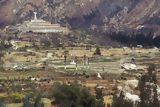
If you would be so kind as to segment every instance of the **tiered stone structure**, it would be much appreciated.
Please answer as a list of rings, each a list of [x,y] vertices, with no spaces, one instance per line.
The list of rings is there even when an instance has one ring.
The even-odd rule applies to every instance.
[[[20,25],[18,29],[23,32],[27,32],[40,33],[67,33],[69,30],[65,27],[63,27],[59,24],[51,24],[50,22],[40,19],[37,18],[37,14],[38,13],[34,12],[34,19],[33,19],[30,21],[26,21],[21,25]]]

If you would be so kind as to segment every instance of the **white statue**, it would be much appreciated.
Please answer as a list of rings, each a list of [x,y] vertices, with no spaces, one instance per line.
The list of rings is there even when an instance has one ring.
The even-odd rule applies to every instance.
[[[34,20],[37,20],[37,12],[34,12]]]

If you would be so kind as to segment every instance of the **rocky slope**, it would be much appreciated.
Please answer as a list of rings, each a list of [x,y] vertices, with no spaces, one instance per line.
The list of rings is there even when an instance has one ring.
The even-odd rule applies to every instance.
[[[154,32],[153,36],[158,35],[160,34],[159,29],[160,31],[160,1],[158,0],[0,0],[0,25],[4,27],[5,26],[11,24],[19,23],[23,21],[24,20],[28,20],[32,18],[33,16],[33,11],[38,11],[39,15],[39,17],[48,20],[52,22],[58,22],[64,24],[69,23],[71,26],[76,27],[82,27],[87,29],[90,28],[93,30],[97,29],[101,31],[101,30],[105,32],[118,31],[124,31],[130,29],[145,31],[149,31]]]

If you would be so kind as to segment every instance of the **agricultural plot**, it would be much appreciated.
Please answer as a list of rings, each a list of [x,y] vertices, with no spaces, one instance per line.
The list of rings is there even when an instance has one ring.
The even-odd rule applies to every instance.
[[[19,76],[24,77],[30,76],[37,75],[40,73],[37,71],[48,71],[65,72],[80,73],[80,74],[84,73],[88,74],[103,73],[107,73],[120,74],[125,70],[121,69],[122,64],[127,63],[131,63],[131,61],[133,57],[137,66],[141,71],[145,71],[148,64],[153,63],[157,65],[158,71],[160,68],[160,53],[158,49],[135,49],[125,48],[126,49],[120,48],[109,48],[111,49],[105,48],[101,48],[101,56],[95,55],[93,55],[95,51],[95,48],[88,50],[82,47],[75,48],[71,47],[67,47],[69,48],[61,49],[41,50],[37,51],[32,49],[26,52],[11,52],[10,54],[6,54],[4,58],[3,57],[4,63],[3,67],[7,67],[10,69],[6,69],[7,71],[0,74],[2,78],[7,77],[11,74],[6,72],[8,71],[12,71],[12,76]],[[67,54],[66,62],[65,63],[64,54]],[[76,61],[75,57],[77,57]],[[84,57],[85,54],[85,59]],[[17,72],[14,71],[19,71]]]

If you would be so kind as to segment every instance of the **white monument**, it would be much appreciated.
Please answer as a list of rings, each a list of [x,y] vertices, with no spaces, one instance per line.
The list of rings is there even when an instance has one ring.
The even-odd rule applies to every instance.
[[[38,19],[37,16],[37,12],[34,12],[34,19],[33,19],[30,21],[24,21],[23,24],[19,25],[18,27],[19,31],[21,31],[25,33],[26,32],[41,33],[66,33],[64,34],[69,33],[69,29],[65,27],[63,27],[59,24],[53,24],[49,22],[42,19]]]
[[[37,18],[37,12],[34,12],[34,19],[36,22]]]

